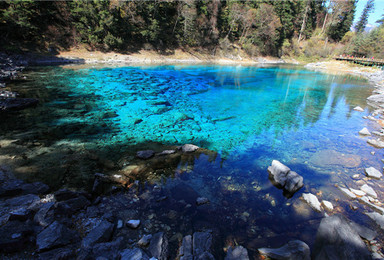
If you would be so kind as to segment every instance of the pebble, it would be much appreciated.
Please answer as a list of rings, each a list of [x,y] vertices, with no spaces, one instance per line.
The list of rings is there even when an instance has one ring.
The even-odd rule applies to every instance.
[[[363,129],[359,131],[359,134],[365,136],[371,136],[371,134],[367,128],[363,128]]]
[[[121,229],[123,226],[123,221],[122,220],[118,220],[117,225],[117,229]]]
[[[373,167],[368,167],[370,168],[366,168],[365,171],[366,175],[369,177],[370,177],[374,178],[379,179],[382,177],[382,173]]]
[[[136,229],[140,224],[140,220],[131,220],[127,221],[126,225],[131,228],[134,229]]]

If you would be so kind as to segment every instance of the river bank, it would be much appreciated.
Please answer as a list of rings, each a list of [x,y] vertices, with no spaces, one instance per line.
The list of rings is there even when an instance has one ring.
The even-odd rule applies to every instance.
[[[176,168],[205,155],[195,151],[187,154],[176,148],[159,149],[154,153],[148,150],[139,154],[144,167],[151,168],[150,161],[165,161],[161,158],[181,157],[185,158],[174,163],[176,169],[170,169],[181,181],[168,181],[171,187],[165,188],[159,185],[145,183],[143,188],[139,182],[129,183],[128,191],[115,184],[110,193],[100,195],[96,192],[84,192],[63,191],[56,193],[37,192],[39,199],[39,206],[30,208],[29,203],[22,206],[32,210],[27,217],[17,212],[20,200],[30,201],[23,197],[17,197],[28,195],[34,203],[38,200],[35,196],[32,200],[31,193],[20,180],[13,179],[6,185],[13,184],[17,191],[1,186],[15,195],[7,195],[2,201],[5,209],[13,214],[4,214],[7,219],[3,231],[8,243],[26,243],[30,248],[29,255],[47,259],[53,254],[61,254],[65,257],[79,256],[90,257],[103,256],[107,258],[117,258],[109,252],[117,252],[122,258],[125,250],[127,254],[141,254],[144,259],[149,256],[164,258],[160,255],[155,255],[156,252],[165,252],[168,240],[172,260],[181,251],[187,259],[188,251],[178,250],[178,246],[182,244],[189,248],[195,248],[207,257],[213,254],[219,259],[225,258],[226,251],[239,251],[245,255],[244,248],[248,250],[252,256],[258,255],[257,248],[268,246],[277,247],[279,242],[276,229],[264,229],[262,221],[270,222],[274,219],[272,211],[267,211],[268,205],[262,202],[260,211],[251,211],[246,208],[240,208],[238,213],[231,205],[237,202],[233,198],[217,202],[215,198],[206,198],[204,189],[192,188],[193,182],[200,183],[205,177],[193,179],[195,174],[190,174],[191,168],[184,169]],[[223,223],[223,229],[228,229],[231,225],[236,228],[238,224],[247,229],[248,236],[232,239],[230,235],[224,237],[216,228],[210,232],[206,227],[215,222]],[[16,159],[22,161],[34,156],[27,150],[45,148],[43,142],[34,141],[25,145],[19,140],[14,142],[16,148],[26,146],[27,151],[15,155]],[[71,162],[69,156],[75,156],[83,150],[68,149],[68,156],[55,158],[51,163],[78,163],[71,171],[81,170],[85,162],[74,157]],[[340,206],[330,213],[320,207],[321,213],[307,209],[303,210],[315,216],[314,221],[301,223],[301,225],[310,225],[316,230],[322,217],[340,212]],[[214,178],[210,184],[221,183],[226,193],[237,192],[242,189],[235,186],[236,182],[231,183],[235,177],[228,176],[220,179]],[[141,174],[140,165],[135,165],[131,157],[119,167],[125,166],[130,178]],[[41,210],[46,201],[54,205],[48,209],[47,217],[54,215],[46,223],[35,220],[37,213],[44,214]],[[92,183],[97,191],[104,181],[110,181],[109,177],[92,173]],[[324,218],[340,224],[350,233],[355,234],[343,218]],[[32,226],[33,230],[20,230],[14,229],[19,219],[27,219],[24,226]],[[109,162],[102,162],[102,158],[97,158],[93,152],[88,152],[87,157],[94,162],[108,166]],[[299,242],[291,242],[291,247],[302,249],[308,259],[308,247]],[[371,247],[381,248],[372,237],[372,232],[364,235]],[[276,203],[269,194],[264,196],[273,211]],[[199,243],[210,244],[212,240],[213,251],[198,247]],[[361,241],[354,236],[366,257],[367,253]],[[293,239],[301,234],[302,230],[289,234]],[[65,232],[73,233],[73,239],[65,238]],[[153,175],[162,174],[160,169],[152,169]],[[263,236],[250,241],[247,237],[255,237],[258,233]],[[237,243],[245,247],[231,250]],[[161,248],[154,251],[150,248],[160,244]],[[193,227],[186,225],[197,219]],[[343,155],[335,154],[339,159],[343,160]],[[208,158],[216,158],[216,154],[211,154]],[[252,183],[258,191],[258,183]],[[261,217],[250,222],[254,216]],[[76,128],[72,131],[81,131],[81,128]],[[312,188],[310,191],[320,197]],[[106,117],[114,117],[113,112]],[[151,158],[145,160],[146,154]],[[45,201],[46,197],[54,199]],[[264,241],[264,235],[269,238]],[[306,208],[299,203],[299,207]],[[291,207],[297,207],[296,203]]]

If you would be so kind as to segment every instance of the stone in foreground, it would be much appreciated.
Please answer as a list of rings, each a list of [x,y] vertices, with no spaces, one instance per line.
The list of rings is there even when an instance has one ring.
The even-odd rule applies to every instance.
[[[296,173],[296,172],[289,170],[291,169],[280,162],[276,160],[273,160],[271,166],[268,167],[268,171],[270,175],[270,178],[274,185],[280,188],[282,188],[290,194],[292,194],[299,190],[303,185],[303,177]]]
[[[339,259],[358,260],[371,259],[371,254],[367,247],[356,231],[345,217],[340,215],[333,215],[329,217],[323,218],[317,231],[313,254],[315,260],[332,260]]]
[[[273,259],[290,260],[310,260],[310,251],[309,246],[305,243],[299,240],[294,240],[289,242],[285,245],[279,248],[274,249],[270,248],[262,248],[258,249],[259,253],[262,255],[269,257]]]
[[[317,197],[314,195],[310,193],[305,193],[301,196],[303,196],[304,201],[308,203],[309,206],[313,209],[318,212],[321,212],[321,206],[319,201]]]
[[[244,247],[240,246],[236,246],[235,248],[229,247],[228,250],[227,254],[224,260],[249,260],[248,252],[247,251]]]
[[[378,170],[373,167],[368,167],[370,168],[366,168],[365,171],[365,172],[368,177],[377,178],[375,179],[380,179],[382,177],[382,173]]]

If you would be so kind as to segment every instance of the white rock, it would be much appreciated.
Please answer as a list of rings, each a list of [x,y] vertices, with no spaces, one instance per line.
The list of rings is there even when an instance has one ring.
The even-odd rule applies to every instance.
[[[181,148],[184,153],[187,153],[197,151],[195,150],[199,149],[199,147],[195,145],[191,144],[186,144],[181,147]]]
[[[140,220],[131,220],[127,221],[126,225],[131,228],[134,229],[136,229],[140,224]]]
[[[323,208],[328,211],[333,211],[333,206],[331,202],[324,200],[323,199],[322,204]]]
[[[357,107],[353,108],[355,111],[364,112],[364,109],[359,106],[355,106]]]
[[[344,194],[345,195],[349,198],[353,199],[357,198],[355,197],[357,196],[348,189],[340,187],[338,187],[340,191],[342,191]]]
[[[360,198],[359,197],[359,201],[367,205],[377,212],[381,214],[384,214],[384,208],[378,206],[370,202],[369,198],[365,196]]]
[[[376,148],[384,148],[384,142],[377,140],[373,139],[369,139],[368,141],[367,139],[367,143],[371,145]]]
[[[382,173],[373,167],[368,167],[370,168],[366,168],[365,171],[366,175],[369,177],[370,177],[374,178],[379,179],[382,177]]]
[[[356,195],[361,197],[365,195],[367,194],[365,192],[361,190],[357,190],[352,188],[350,188],[350,191],[354,193]]]
[[[303,196],[304,201],[308,203],[310,207],[314,209],[316,211],[321,212],[321,206],[319,201],[317,197],[314,195],[310,193],[304,193]]]
[[[117,229],[121,229],[123,226],[123,221],[119,219],[117,223]]]
[[[364,184],[360,189],[366,193],[368,195],[374,198],[377,198],[377,194],[374,190],[374,189],[369,186],[370,185]]]
[[[371,134],[367,128],[364,128],[358,132],[360,133],[358,134],[366,136],[371,136]]]

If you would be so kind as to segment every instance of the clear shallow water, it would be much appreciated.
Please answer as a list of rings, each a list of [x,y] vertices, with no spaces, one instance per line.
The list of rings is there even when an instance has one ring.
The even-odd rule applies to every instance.
[[[203,227],[218,230],[223,240],[232,239],[245,243],[248,248],[277,244],[290,238],[299,238],[311,244],[320,215],[307,208],[298,198],[302,192],[317,193],[319,197],[333,202],[337,210],[360,222],[366,221],[362,210],[352,211],[349,206],[353,205],[335,188],[335,184],[355,188],[359,187],[350,177],[357,173],[363,174],[363,168],[373,166],[381,169],[382,152],[366,145],[366,139],[357,134],[365,126],[372,130],[378,127],[361,117],[369,112],[356,112],[352,108],[358,105],[366,108],[365,101],[372,91],[364,79],[348,76],[337,76],[310,71],[294,66],[262,67],[228,66],[171,66],[115,67],[112,68],[37,68],[26,73],[28,80],[14,83],[12,88],[26,96],[39,98],[41,102],[37,108],[7,115],[1,126],[2,142],[0,150],[0,163],[6,163],[13,156],[14,171],[28,179],[41,178],[56,187],[62,184],[72,186],[92,186],[93,173],[98,172],[122,174],[126,165],[139,164],[132,156],[137,150],[150,148],[160,151],[169,146],[192,143],[213,151],[204,153],[197,157],[187,156],[178,157],[169,165],[163,162],[158,166],[149,166],[144,178],[130,175],[131,182],[136,178],[154,183],[161,182],[164,194],[176,201],[194,202],[195,196],[204,196],[210,199],[211,205],[181,213],[179,206],[152,204],[147,210],[166,211],[173,207],[178,214],[176,218],[178,224],[171,229],[184,234]],[[291,199],[284,198],[281,191],[269,182],[266,169],[273,159],[279,160],[304,177],[305,186]],[[161,167],[172,178],[163,178]],[[377,182],[367,182],[376,189],[380,188]],[[147,163],[159,164],[158,160]]]

